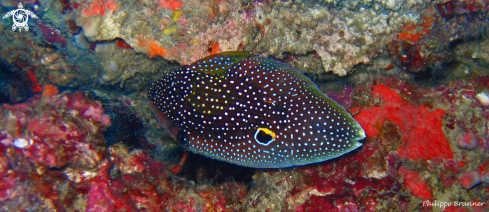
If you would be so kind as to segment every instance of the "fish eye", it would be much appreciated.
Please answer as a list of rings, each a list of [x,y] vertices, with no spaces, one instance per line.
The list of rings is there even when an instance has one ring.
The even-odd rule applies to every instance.
[[[255,133],[254,138],[257,143],[264,146],[267,146],[275,140],[276,136],[276,134],[272,131],[270,129],[264,128],[258,128],[256,132]]]

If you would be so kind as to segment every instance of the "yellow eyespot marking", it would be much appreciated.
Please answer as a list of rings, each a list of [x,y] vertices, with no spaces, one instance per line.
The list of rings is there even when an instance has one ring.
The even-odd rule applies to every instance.
[[[258,130],[261,130],[268,135],[271,135],[274,140],[276,139],[276,134],[274,132],[267,128],[258,128]]]

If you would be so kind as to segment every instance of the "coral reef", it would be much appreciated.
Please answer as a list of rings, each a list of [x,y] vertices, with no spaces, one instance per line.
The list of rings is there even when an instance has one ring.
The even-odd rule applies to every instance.
[[[104,114],[101,104],[87,98],[81,93],[68,94],[36,95],[26,102],[14,106],[5,104],[1,108],[0,120],[6,125],[0,126],[0,180],[0,199],[2,203],[0,207],[1,211],[41,210],[75,210],[98,211],[128,210],[132,211],[143,208],[152,211],[158,211],[162,208],[181,211],[212,210],[224,210],[227,204],[238,208],[246,194],[244,185],[233,182],[225,182],[217,186],[198,186],[170,177],[162,163],[152,159],[147,151],[130,151],[123,145],[117,143],[107,148],[101,131],[112,123],[109,116]]]
[[[234,50],[245,50],[253,53],[282,58],[284,53],[304,54],[314,51],[323,63],[323,70],[311,70],[307,68],[308,64],[303,64],[302,69],[317,74],[330,71],[341,76],[346,75],[355,65],[368,63],[381,52],[388,50],[392,56],[400,61],[402,67],[415,71],[420,71],[433,63],[448,60],[449,51],[437,47],[446,45],[450,41],[480,34],[488,23],[483,2],[471,4],[463,2],[427,3],[416,1],[405,3],[398,1],[324,1],[320,2],[308,1],[184,1],[140,1],[133,3],[129,2],[109,1],[117,6],[105,8],[106,13],[101,14],[97,1],[82,3],[76,11],[76,21],[88,38],[96,41],[121,38],[137,51],[146,53],[153,57],[157,55],[186,65],[211,53]],[[85,11],[97,11],[96,16]],[[462,27],[451,27],[455,23]],[[442,36],[447,39],[437,39]],[[447,34],[446,28],[450,29]]]
[[[89,98],[81,93],[67,94],[57,94],[55,87],[46,86],[42,95],[36,95],[22,104],[1,106],[1,121],[8,124],[0,127],[1,167],[0,171],[2,210],[20,207],[43,210],[69,210],[108,211],[121,209],[159,211],[191,211],[290,210],[303,211],[326,210],[342,211],[414,210],[425,210],[446,209],[424,203],[436,201],[480,202],[486,205],[453,207],[449,210],[486,210],[489,197],[487,190],[488,157],[486,119],[473,120],[468,125],[466,108],[477,109],[472,113],[473,118],[489,116],[475,98],[476,87],[489,81],[485,78],[464,83],[453,82],[446,86],[434,87],[413,87],[410,83],[389,78],[385,78],[349,89],[333,96],[352,105],[350,109],[358,118],[368,114],[375,121],[363,123],[368,135],[363,148],[345,156],[328,162],[289,169],[267,170],[247,170],[231,164],[220,165],[211,159],[191,157],[185,159],[183,167],[177,169],[152,156],[148,149],[135,148],[131,151],[128,146],[118,143],[107,146],[102,131],[121,119],[110,119],[99,101],[104,102],[103,98]],[[439,139],[426,140],[434,145],[430,151],[424,151],[428,147],[408,144],[417,141],[409,131],[405,131],[408,126],[416,133],[422,128],[442,132]],[[457,148],[459,132],[467,131],[480,142],[480,148],[469,150]],[[449,145],[450,155],[439,148],[445,141]],[[444,116],[425,116],[436,111],[443,111]],[[357,94],[371,91],[374,98]],[[406,148],[418,157],[402,153]],[[393,109],[400,103],[404,112]],[[471,101],[464,100],[467,94],[473,96]],[[433,119],[443,121],[443,125],[436,124]],[[197,168],[204,160],[207,165]],[[419,123],[415,127],[406,122]],[[433,100],[432,96],[444,97]]]
[[[489,91],[489,39],[485,38],[489,24],[487,0],[384,1],[376,0],[214,0],[146,0],[132,1],[110,0],[26,0],[21,3],[40,18],[29,21],[29,32],[13,32],[11,19],[1,21],[0,72],[0,211],[337,211],[489,211],[489,113],[487,99]],[[146,95],[149,84],[166,73],[203,57],[229,50],[238,50],[277,59],[296,68],[312,78],[325,93],[349,110],[368,133],[362,147],[342,157],[330,161],[287,169],[247,169],[186,153],[170,132],[174,130],[150,105]],[[0,1],[2,14],[17,8],[18,1]],[[104,97],[85,96],[82,91],[100,90]]]
[[[96,42],[88,40],[83,34],[80,27],[75,24],[74,13],[79,6],[78,2],[66,0],[68,1],[42,1],[24,2],[27,8],[33,11],[40,18],[30,24],[31,30],[27,33],[17,33],[10,30],[12,22],[2,21],[0,25],[4,29],[4,34],[0,35],[4,45],[0,46],[1,51],[0,55],[7,63],[14,64],[26,70],[42,84],[46,83],[53,84],[59,87],[75,89],[92,89],[110,86],[118,86],[127,91],[136,91],[152,80],[153,75],[164,74],[158,70],[173,69],[177,66],[160,59],[152,59],[144,55],[137,54],[121,39],[107,40]],[[18,6],[5,4],[0,6],[3,12]]]
[[[474,38],[486,32],[488,23],[486,1],[409,1],[402,4],[398,1],[254,1],[244,0],[222,1],[181,0],[141,1],[95,0],[77,1],[66,0],[62,1],[32,1],[24,4],[41,18],[31,23],[32,33],[17,33],[7,30],[1,36],[5,43],[2,47],[2,58],[8,61],[15,61],[18,56],[41,82],[49,82],[58,86],[82,89],[117,85],[128,91],[138,90],[155,76],[176,68],[160,57],[183,64],[187,64],[208,55],[231,50],[242,50],[257,54],[283,59],[303,72],[321,79],[329,79],[333,76],[324,73],[331,72],[342,77],[348,73],[376,71],[382,69],[398,71],[402,69],[418,72],[431,68],[437,68],[444,63],[453,59],[450,44],[456,40]],[[6,11],[17,5],[4,2],[2,9]],[[2,29],[9,29],[10,22],[1,22]],[[357,68],[364,65],[368,68]],[[93,77],[100,79],[94,82]]]
[[[72,201],[77,195],[73,187],[68,180],[70,171],[79,172],[84,169],[87,175],[77,176],[83,178],[90,178],[91,172],[96,170],[102,161],[104,153],[104,144],[100,133],[103,127],[110,124],[110,120],[98,103],[86,101],[81,93],[69,95],[50,95],[45,92],[42,96],[37,95],[25,102],[14,106],[6,104],[2,105],[1,119],[3,124],[0,131],[0,138],[2,168],[0,174],[2,182],[2,210],[51,210],[71,208],[71,204],[62,204]]]

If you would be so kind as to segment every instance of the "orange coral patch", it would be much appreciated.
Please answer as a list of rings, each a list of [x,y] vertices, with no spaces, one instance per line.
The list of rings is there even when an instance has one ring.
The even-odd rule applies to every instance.
[[[404,32],[400,32],[398,36],[398,40],[405,40],[409,38],[412,34],[410,33]]]
[[[178,10],[183,4],[183,2],[178,0],[160,0],[160,6],[167,9],[172,9],[174,11]]]
[[[106,10],[113,11],[114,11],[120,8],[120,6],[116,3],[111,0],[94,0],[94,1],[84,7],[82,11],[82,14],[87,17],[100,16],[104,16]]]
[[[409,22],[408,23],[404,23],[403,26],[403,30],[408,31],[412,31],[416,30],[416,27],[413,23]]]
[[[420,39],[421,35],[421,33],[415,33],[417,34],[413,34],[410,39],[407,40],[411,42],[414,43]]]
[[[212,46],[211,44],[211,55],[217,54],[219,49],[219,42],[215,42]]]
[[[45,85],[42,94],[43,97],[48,97],[53,96],[59,93],[59,91],[56,86],[55,86],[48,84],[49,85]]]
[[[400,40],[404,40],[407,41],[411,43],[414,43],[418,41],[421,37],[421,33],[416,33],[416,34],[404,32],[400,32],[398,36],[399,41]]]
[[[157,41],[156,40],[152,40],[149,45],[148,48],[149,49],[148,53],[151,57],[158,56],[165,57],[167,54],[165,49],[159,45]]]

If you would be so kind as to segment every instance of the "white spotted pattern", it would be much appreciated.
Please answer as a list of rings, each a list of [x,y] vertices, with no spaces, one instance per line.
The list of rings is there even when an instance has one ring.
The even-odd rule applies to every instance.
[[[244,166],[262,168],[276,168],[315,163],[338,157],[355,149],[362,145],[359,141],[365,137],[365,133],[358,123],[342,107],[322,93],[312,81],[299,72],[273,60],[238,52],[228,52],[205,58],[183,68],[169,73],[161,79],[153,83],[149,91],[150,100],[181,129],[179,133],[185,146],[191,151],[216,159]],[[258,128],[267,128],[276,134],[276,138],[266,146],[255,140],[255,134]]]

